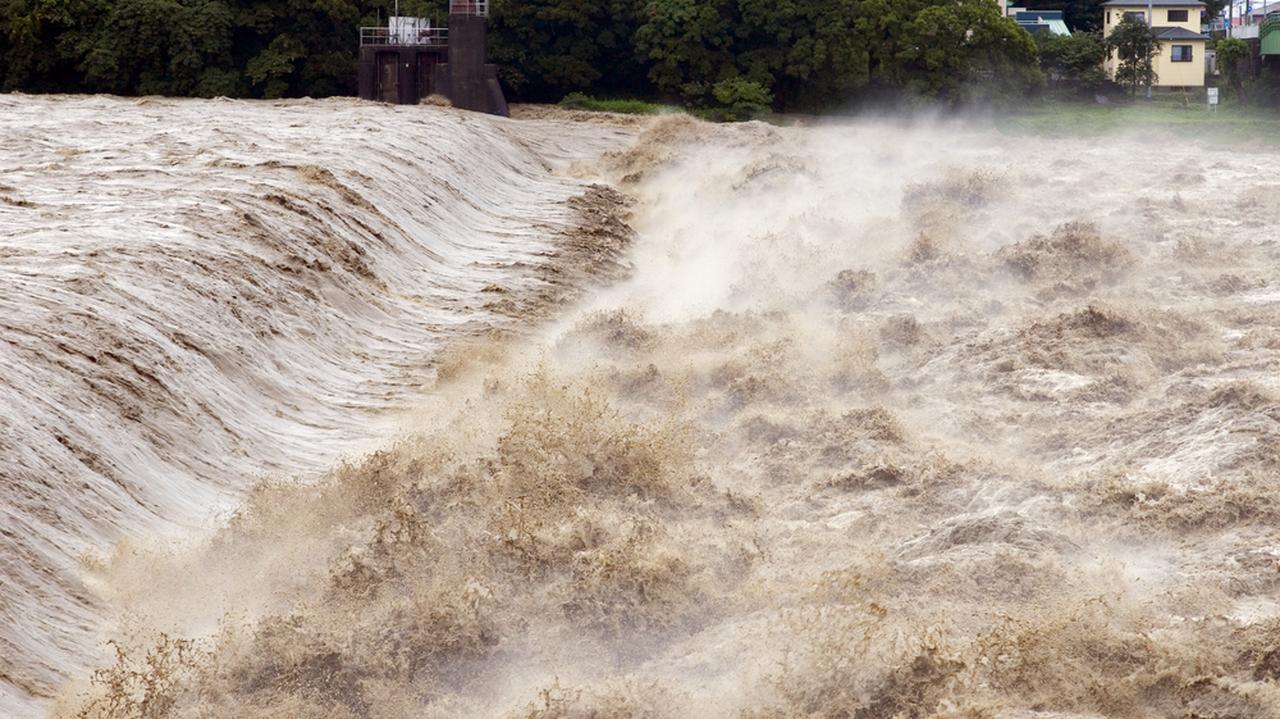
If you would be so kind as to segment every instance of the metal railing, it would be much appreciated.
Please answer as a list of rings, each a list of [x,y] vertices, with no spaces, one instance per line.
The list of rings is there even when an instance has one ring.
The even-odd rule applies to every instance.
[[[1280,12],[1274,12],[1267,15],[1259,25],[1259,37],[1264,38],[1273,33],[1280,32]]]
[[[489,0],[450,0],[450,14],[465,15],[471,15],[485,17],[489,17]]]
[[[360,46],[377,45],[425,46],[447,46],[448,36],[448,28],[435,28],[412,30],[396,30],[386,27],[361,27],[360,32]]]

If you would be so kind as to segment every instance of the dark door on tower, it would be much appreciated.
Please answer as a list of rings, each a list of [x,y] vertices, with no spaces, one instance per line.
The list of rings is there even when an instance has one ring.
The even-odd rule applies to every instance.
[[[399,53],[379,53],[377,57],[376,96],[379,101],[395,104],[399,102],[398,74]]]
[[[433,83],[434,69],[439,61],[439,56],[434,53],[422,53],[418,55],[418,71],[417,76],[418,90],[417,97],[419,101],[431,95],[434,91]]]

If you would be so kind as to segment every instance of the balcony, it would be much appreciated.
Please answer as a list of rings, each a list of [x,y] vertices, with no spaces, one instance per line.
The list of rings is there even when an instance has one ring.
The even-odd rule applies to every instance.
[[[419,25],[399,24],[394,24],[390,27],[360,27],[360,46],[426,46],[445,47],[448,43],[448,28],[435,28]]]

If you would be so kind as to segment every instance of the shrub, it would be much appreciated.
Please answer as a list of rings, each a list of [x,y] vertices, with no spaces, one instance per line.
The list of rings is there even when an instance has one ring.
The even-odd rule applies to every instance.
[[[597,99],[580,92],[573,92],[568,94],[559,102],[559,106],[568,109],[601,112],[610,112],[624,114],[656,114],[671,109],[666,106],[637,99]]]
[[[773,99],[771,93],[759,83],[740,77],[735,77],[716,83],[712,88],[712,95],[719,105],[718,112],[723,119],[733,121],[750,119],[769,111]]]
[[[1101,87],[1106,78],[1102,68],[1106,55],[1106,48],[1097,33],[1080,32],[1071,35],[1061,36],[1041,32],[1036,37],[1039,48],[1041,67],[1052,84],[1070,92],[1091,92]]]

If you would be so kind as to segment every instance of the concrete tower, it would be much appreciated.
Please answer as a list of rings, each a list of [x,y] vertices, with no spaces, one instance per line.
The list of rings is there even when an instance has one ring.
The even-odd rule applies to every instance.
[[[433,28],[428,20],[420,18],[391,17],[386,27],[362,27],[358,84],[360,98],[400,104],[416,104],[429,95],[443,95],[458,108],[506,116],[509,109],[497,79],[496,66],[487,63],[487,34],[488,0],[451,0],[448,28]]]

